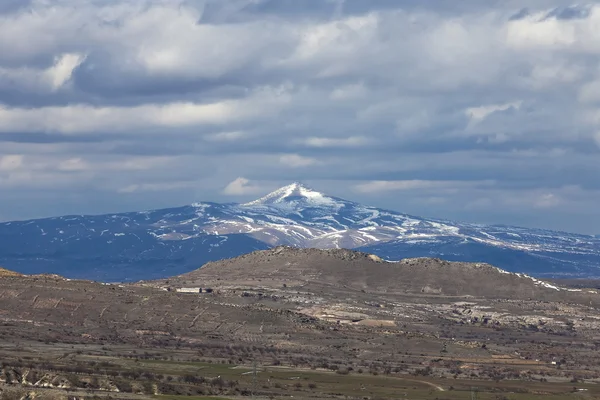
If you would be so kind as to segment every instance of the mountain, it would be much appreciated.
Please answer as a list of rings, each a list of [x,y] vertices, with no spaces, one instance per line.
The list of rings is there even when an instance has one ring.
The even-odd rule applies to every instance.
[[[130,281],[159,278],[188,272],[206,263],[280,245],[317,248],[350,248],[372,253],[389,260],[418,257],[438,257],[454,261],[486,262],[510,271],[546,277],[600,277],[600,237],[506,226],[490,226],[422,218],[367,206],[323,194],[296,182],[250,203],[237,204],[197,203],[177,208],[96,216],[68,216],[0,224],[0,264],[26,274],[54,273],[69,277],[111,281]]]

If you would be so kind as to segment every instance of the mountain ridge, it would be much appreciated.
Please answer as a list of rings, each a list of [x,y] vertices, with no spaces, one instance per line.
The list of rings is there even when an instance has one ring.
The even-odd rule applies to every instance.
[[[248,207],[258,205],[269,206],[264,204],[260,204],[261,200],[292,186],[299,186],[310,191],[331,199],[345,202],[346,203],[360,205],[362,204],[333,196],[327,196],[315,190],[299,181],[293,183],[280,188],[258,199],[244,203],[223,203],[204,201],[164,208],[155,208],[142,211],[138,211],[132,210],[120,212],[113,212],[97,214],[69,214],[37,218],[31,218],[20,220],[14,220],[0,221],[0,224],[27,223],[37,221],[82,217],[99,217],[116,215],[139,214],[145,214],[173,210],[177,210],[188,207],[197,207],[201,208],[207,205],[218,206]],[[385,212],[398,214],[410,217],[451,224],[452,223],[459,223],[481,228],[490,227],[530,230],[558,234],[566,234],[592,238],[600,238],[600,234],[589,234],[545,228],[526,227],[510,224],[495,223],[489,224],[470,222],[455,221],[450,219],[437,217],[426,217],[403,213],[387,208],[381,208],[373,206],[361,205],[364,207],[375,209]]]
[[[549,277],[595,277],[600,275],[600,239],[594,236],[509,226],[474,224],[419,217],[369,206],[326,195],[297,182],[281,188],[254,201],[242,204],[203,202],[167,209],[88,216],[68,216],[0,223],[0,263],[23,273],[55,273],[69,277],[111,281],[151,279],[184,273],[208,262],[281,245],[312,248],[349,248],[372,253],[389,260],[417,257],[438,257],[454,261],[486,262],[511,271]]]

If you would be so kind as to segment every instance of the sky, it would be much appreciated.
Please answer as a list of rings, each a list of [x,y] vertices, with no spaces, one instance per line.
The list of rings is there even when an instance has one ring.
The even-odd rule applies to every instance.
[[[91,214],[171,207],[200,201],[245,202],[296,180],[324,193],[409,214],[483,223],[500,223],[600,235],[600,5],[549,0],[0,0],[0,221],[70,214]]]

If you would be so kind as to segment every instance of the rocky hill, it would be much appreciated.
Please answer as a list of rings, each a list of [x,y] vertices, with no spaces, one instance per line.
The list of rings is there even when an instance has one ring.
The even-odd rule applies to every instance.
[[[237,286],[268,288],[277,288],[288,286],[314,287],[319,286],[381,294],[415,294],[466,297],[471,296],[495,299],[549,299],[561,301],[567,298],[576,299],[582,290],[565,288],[519,273],[511,273],[488,264],[480,263],[448,262],[437,258],[419,258],[405,259],[398,262],[388,262],[375,255],[344,249],[317,250],[280,246],[273,249],[255,252],[231,259],[208,263],[201,268],[181,276],[169,279],[170,284],[216,288]]]
[[[69,277],[113,281],[131,281],[161,278],[191,271],[208,262],[282,245],[310,248],[346,248],[360,250],[391,260],[419,257],[437,257],[453,261],[486,262],[510,271],[548,277],[594,277],[600,275],[600,241],[598,237],[540,230],[502,226],[488,226],[422,218],[367,206],[323,194],[295,182],[247,204],[198,203],[178,208],[97,216],[71,216],[0,224],[0,263],[14,270],[28,274],[55,273]]]

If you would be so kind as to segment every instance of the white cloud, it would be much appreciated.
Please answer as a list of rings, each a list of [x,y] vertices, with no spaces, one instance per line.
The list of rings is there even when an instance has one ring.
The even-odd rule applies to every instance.
[[[335,89],[331,92],[330,97],[333,100],[337,100],[341,101],[348,100],[360,99],[367,95],[367,89],[363,83],[355,83],[341,86]]]
[[[243,139],[248,137],[250,135],[246,132],[242,131],[231,131],[227,132],[221,132],[207,135],[205,138],[207,141],[218,142],[230,142]]]
[[[261,187],[255,184],[251,183],[247,178],[240,177],[229,183],[223,190],[222,193],[226,195],[235,196],[240,196],[259,193],[263,190]]]
[[[226,100],[206,104],[178,102],[158,105],[148,104],[130,107],[97,107],[86,105],[53,106],[32,109],[0,107],[0,118],[3,122],[0,126],[0,132],[56,132],[70,134],[97,132],[108,130],[114,132],[130,132],[134,130],[153,128],[178,128],[202,125],[219,125],[272,115],[282,109],[287,103],[287,96],[268,90],[258,92],[253,96],[239,100]]]
[[[290,167],[297,168],[310,166],[319,164],[319,162],[316,158],[304,157],[297,154],[286,154],[279,157],[280,163]]]
[[[484,120],[493,113],[501,111],[505,111],[511,109],[519,110],[522,104],[522,101],[516,101],[507,103],[482,106],[467,108],[465,112],[466,116],[470,118],[472,123],[475,124]]]
[[[569,85],[577,82],[584,78],[586,70],[584,66],[579,65],[571,61],[565,60],[551,56],[549,60],[538,60],[534,62],[529,76],[525,80],[526,84],[530,85],[534,90],[548,89],[552,89],[560,85]]]
[[[454,184],[452,182],[415,180],[404,180],[402,181],[373,181],[360,184],[354,186],[356,191],[364,193],[377,193],[391,191],[399,191],[421,189],[426,189],[449,186]]]
[[[512,21],[507,25],[506,36],[506,40],[509,45],[521,49],[534,49],[554,47],[569,47],[577,43],[577,33],[575,24],[551,18],[544,19],[545,13],[541,12],[519,20]]]
[[[506,26],[506,41],[508,45],[517,49],[527,51],[536,51],[545,50],[556,51],[565,50],[572,52],[596,53],[600,48],[600,33],[597,28],[600,18],[600,7],[593,5],[589,8],[588,17],[578,18],[558,18],[554,16],[548,16],[548,10],[539,11],[521,19],[510,21]]]
[[[6,89],[13,88],[20,91],[24,91],[36,93],[43,93],[57,91],[64,87],[69,81],[75,68],[82,63],[85,57],[79,54],[64,54],[57,57],[53,65],[45,69],[38,69],[25,66],[19,67],[3,67],[0,62],[0,89]]]
[[[386,192],[401,191],[418,191],[431,190],[440,193],[455,193],[462,189],[482,187],[486,188],[493,187],[495,182],[490,180],[484,181],[460,181],[424,180],[406,180],[384,181],[371,181],[358,184],[354,186],[354,190],[361,193],[370,193],[374,194]]]
[[[539,210],[543,212],[548,209],[556,209],[561,206],[566,202],[577,202],[582,193],[582,188],[574,186],[563,186],[563,187],[552,189],[546,189],[542,188],[536,189],[527,189],[519,191],[504,192],[498,191],[495,192],[496,207],[509,207],[519,209]]]
[[[168,166],[171,162],[173,158],[167,157],[130,157],[126,159],[114,160],[100,160],[92,161],[77,157],[59,161],[58,163],[57,170],[62,171],[143,171],[155,169]]]
[[[356,58],[357,53],[367,50],[376,42],[376,37],[380,20],[377,14],[372,13],[362,16],[350,17],[320,24],[308,24],[301,28],[300,35],[300,41],[291,57],[285,61],[285,65],[298,66],[316,62],[323,65],[317,74],[321,77],[329,77],[338,76],[353,69],[354,65],[347,62]]]
[[[62,50],[79,51],[90,49],[101,51],[105,57],[114,57],[122,69],[141,70],[152,76],[171,74],[190,77],[216,78],[236,69],[250,59],[256,59],[285,39],[285,27],[275,21],[253,21],[237,24],[213,24],[197,23],[203,16],[202,9],[195,8],[188,2],[182,0],[164,1],[143,0],[116,2],[88,2],[62,1],[57,3],[35,2],[33,12],[22,12],[15,15],[0,16],[0,49],[7,60],[28,60],[40,54],[55,54]]]
[[[176,159],[173,157],[157,156],[144,156],[109,159],[105,157],[99,158],[98,157],[92,158],[78,157],[64,158],[62,154],[41,155],[14,155],[0,156],[0,171],[15,171],[36,173],[43,172],[51,173],[70,172],[88,172],[111,171],[123,172],[144,171],[168,167]]]
[[[57,90],[67,83],[71,78],[73,71],[84,61],[85,57],[79,54],[64,54],[56,59],[54,66],[44,72],[52,86],[53,90]]]
[[[197,182],[163,182],[161,183],[148,183],[132,184],[117,190],[118,193],[123,193],[125,194],[143,192],[151,192],[170,191],[174,190],[181,189],[191,188],[197,185]]]
[[[591,81],[584,84],[579,88],[579,92],[578,97],[579,101],[583,103],[596,103],[600,101],[600,78],[595,80]]]
[[[12,154],[14,155],[8,155],[0,156],[0,171],[11,171],[16,170],[21,168],[23,164],[23,155]]]
[[[82,171],[89,170],[91,166],[87,162],[80,158],[71,158],[60,162],[58,166],[58,170],[63,171]]]
[[[294,40],[293,32],[275,21],[251,21],[233,24],[212,24],[198,23],[202,16],[202,12],[186,5],[174,1],[163,3],[159,6],[151,7],[124,20],[122,32],[129,39],[126,45],[132,57],[130,61],[136,63],[151,75],[157,76],[175,74],[188,77],[217,78],[227,74],[252,60],[266,65],[277,62],[277,56],[268,57],[273,50],[280,48],[279,43],[285,43]]]
[[[364,145],[368,143],[368,139],[364,137],[360,136],[352,136],[354,137],[340,138],[314,137],[308,137],[300,142],[310,147],[322,148],[349,147],[358,147]]]
[[[552,193],[545,193],[537,198],[534,203],[535,207],[542,208],[552,208],[557,206],[561,203],[561,199],[559,197]]]

